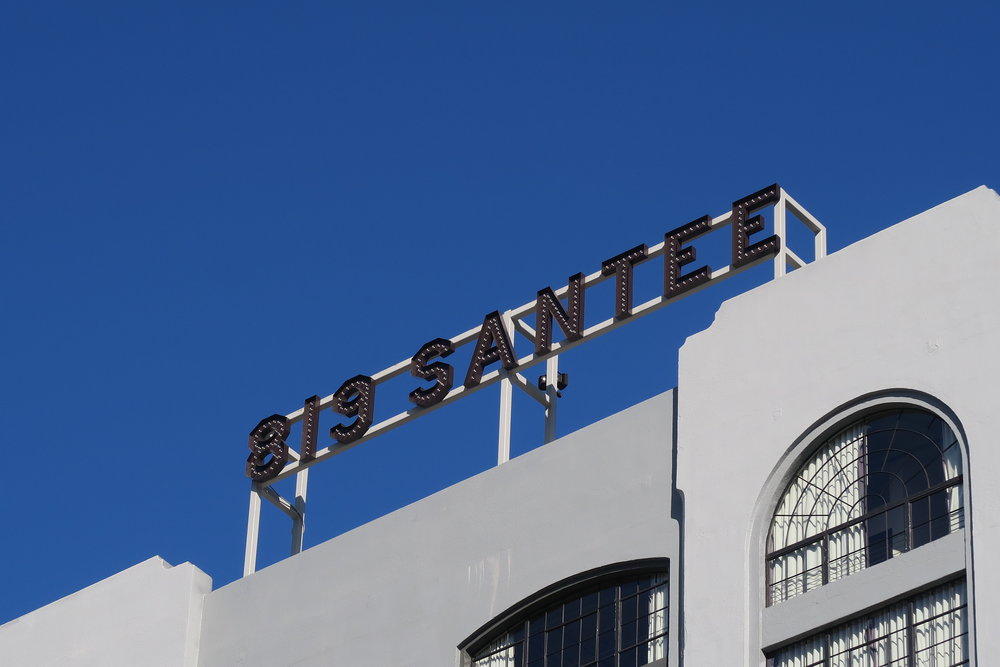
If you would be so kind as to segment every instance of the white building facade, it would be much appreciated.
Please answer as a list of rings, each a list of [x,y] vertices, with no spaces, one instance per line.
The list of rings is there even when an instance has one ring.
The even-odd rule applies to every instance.
[[[298,665],[497,667],[810,667],[936,667],[1000,665],[1000,573],[988,565],[1000,546],[1000,485],[990,482],[991,470],[1000,468],[1000,415],[992,389],[1000,370],[1000,313],[991,306],[1000,277],[1000,196],[983,186],[723,304],[710,328],[690,337],[679,353],[678,387],[215,591],[206,575],[188,563],[174,568],[155,558],[0,627],[0,656],[10,665]]]

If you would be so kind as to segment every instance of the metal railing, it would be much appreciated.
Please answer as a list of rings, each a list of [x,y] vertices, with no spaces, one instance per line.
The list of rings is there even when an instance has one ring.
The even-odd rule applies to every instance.
[[[881,562],[954,532],[964,527],[964,508],[961,496],[962,477],[958,476],[913,496],[773,552],[766,559],[767,581],[767,605],[777,604]],[[775,566],[779,566],[785,571],[799,563],[799,571],[773,581]]]

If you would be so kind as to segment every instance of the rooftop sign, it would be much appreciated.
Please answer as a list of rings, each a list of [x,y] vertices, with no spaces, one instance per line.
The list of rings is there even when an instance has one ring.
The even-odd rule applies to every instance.
[[[791,212],[815,234],[815,258],[825,255],[825,228],[775,184],[735,201],[729,211],[715,218],[705,215],[665,233],[662,241],[650,247],[643,243],[603,261],[599,271],[571,275],[564,287],[539,289],[534,300],[513,310],[487,312],[481,324],[452,338],[436,338],[419,345],[412,357],[372,375],[358,374],[344,381],[335,392],[323,398],[314,395],[304,400],[302,408],[286,415],[275,414],[262,420],[250,431],[246,475],[253,480],[245,573],[254,572],[260,497],[266,497],[294,520],[292,553],[300,551],[304,522],[306,471],[313,465],[492,384],[501,383],[501,408],[498,463],[509,459],[511,392],[516,386],[535,398],[546,410],[545,442],[555,438],[555,407],[561,389],[557,362],[558,354],[764,261],[774,259],[776,277],[784,274],[788,266],[799,268],[806,263],[784,244],[786,210]],[[407,373],[416,379],[408,397],[414,407],[376,423],[375,406],[380,384]],[[691,268],[698,258],[694,240],[728,225],[731,230],[731,264],[717,269],[706,265]],[[662,294],[639,305],[633,303],[634,266],[662,256]],[[585,299],[588,287],[614,279],[614,303],[594,304]],[[293,475],[297,476],[295,502],[282,498],[270,485]],[[320,413],[328,408],[336,416],[326,428],[331,442],[319,447]],[[520,372],[544,361],[547,369],[537,386],[525,378]],[[585,308],[601,308],[609,318],[588,328],[584,323]],[[300,450],[296,451],[287,444],[292,425],[302,421]],[[765,220],[757,211],[774,206],[773,235],[764,236]],[[515,347],[519,336],[532,344],[531,352],[519,358]],[[452,354],[469,345],[472,353],[453,365]]]

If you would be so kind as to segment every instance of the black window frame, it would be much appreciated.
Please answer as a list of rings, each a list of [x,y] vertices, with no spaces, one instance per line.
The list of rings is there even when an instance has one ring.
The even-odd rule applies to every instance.
[[[616,586],[614,611],[615,617],[614,639],[615,643],[615,660],[613,664],[617,667],[624,651],[635,648],[638,644],[622,647],[622,627],[621,586],[639,578],[655,575],[662,575],[664,580],[654,586],[665,585],[666,591],[663,612],[665,616],[663,632],[644,641],[662,638],[664,645],[664,657],[645,663],[645,667],[666,667],[669,658],[670,622],[670,564],[668,558],[652,558],[612,564],[574,575],[541,590],[512,606],[478,629],[459,645],[464,666],[473,665],[479,652],[520,625],[524,627],[524,643],[528,642],[528,625],[531,620],[554,609],[562,609],[565,604],[577,599],[582,599],[611,586]],[[564,627],[569,622],[561,622]]]
[[[836,625],[768,652],[766,656],[766,667],[775,667],[783,654],[809,643],[814,643],[821,648],[822,657],[810,663],[802,662],[803,667],[830,667],[834,665],[855,664],[850,656],[860,651],[870,650],[874,652],[879,645],[889,645],[894,639],[904,646],[902,655],[894,656],[890,664],[894,667],[915,667],[919,660],[918,654],[936,649],[943,644],[957,643],[964,658],[943,667],[962,667],[970,664],[972,655],[969,610],[969,583],[964,571],[960,576],[913,593],[879,608],[840,622]],[[893,612],[902,615],[902,623],[895,629],[883,634],[871,633],[862,644],[834,651],[833,638],[836,632],[852,625],[870,620],[874,622]],[[918,629],[944,617],[956,617],[961,619],[962,631],[926,647],[918,648],[915,642],[915,636]],[[962,603],[918,621],[916,617],[917,604],[927,596],[954,590],[961,586]]]
[[[796,472],[780,494],[779,505],[772,514],[767,534],[764,559],[765,567],[765,605],[772,606],[825,585],[832,580],[829,541],[836,534],[857,525],[865,525],[866,539],[859,557],[865,561],[858,569],[866,569],[893,557],[894,552],[906,552],[964,528],[965,511],[964,494],[964,463],[960,462],[957,474],[939,481],[932,480],[931,467],[944,460],[944,452],[953,447],[962,450],[960,433],[941,415],[927,407],[915,405],[882,405],[843,424],[817,441],[795,468]],[[824,530],[791,544],[778,548],[773,548],[773,532],[780,505],[793,481],[817,454],[832,441],[853,428],[865,428],[891,417],[896,418],[892,429],[882,426],[864,433],[860,457],[848,463],[862,466],[859,476],[866,487],[863,493],[866,511],[852,519],[830,525]],[[901,452],[916,459],[911,452],[894,448],[891,441],[887,447],[868,452],[867,440],[874,434],[902,431],[920,434],[929,440],[926,427],[921,434],[903,420],[930,419],[930,424],[939,423],[947,427],[952,439],[950,443],[932,442],[939,450],[939,457],[925,461],[919,460],[913,476],[903,481],[907,491],[903,497],[885,499],[867,489],[870,472],[867,467],[867,458],[876,452],[886,465],[890,453]],[[812,568],[778,581],[772,581],[771,563],[792,553],[811,548],[820,548],[821,562]],[[888,524],[889,517],[899,515],[902,530],[894,533],[890,530],[876,531],[875,526]],[[947,509],[946,495],[954,488],[959,488],[959,503],[956,509]],[[911,491],[908,484],[921,474],[927,483]],[[840,559],[855,557],[850,554]]]

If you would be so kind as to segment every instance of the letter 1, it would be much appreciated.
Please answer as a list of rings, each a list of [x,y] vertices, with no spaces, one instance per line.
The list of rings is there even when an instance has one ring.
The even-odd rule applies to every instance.
[[[646,244],[642,244],[602,262],[602,274],[606,276],[614,274],[616,279],[615,319],[621,320],[632,316],[632,301],[633,265],[643,260],[647,254],[647,248]]]
[[[358,375],[346,381],[334,394],[332,408],[336,413],[349,417],[357,417],[354,422],[349,425],[339,424],[331,428],[330,433],[332,437],[342,444],[350,443],[362,437],[373,423],[375,386],[372,378],[364,375]]]
[[[408,396],[409,400],[420,407],[430,407],[440,402],[453,387],[454,371],[452,365],[442,362],[427,363],[434,357],[446,357],[454,353],[454,345],[449,339],[437,338],[424,344],[412,358],[410,369],[411,375],[426,380],[431,380],[435,382],[434,387],[414,389]]]
[[[517,366],[517,359],[510,340],[505,329],[502,317],[498,311],[493,311],[485,316],[463,386],[470,388],[480,384],[484,367],[501,360],[502,366],[509,371]]]
[[[563,332],[567,341],[574,341],[582,338],[584,329],[584,273],[578,273],[568,278],[568,313],[563,308],[554,291],[549,286],[537,292],[535,311],[536,326],[535,345],[535,355],[550,353],[552,344],[553,317]]]
[[[774,184],[733,203],[731,223],[732,229],[732,267],[737,268],[753,262],[758,259],[776,255],[780,250],[782,241],[776,234],[753,244],[749,245],[749,236],[763,230],[765,225],[762,216],[748,217],[750,213],[770,204],[777,202],[780,196],[780,186]]]
[[[696,249],[692,246],[682,247],[682,244],[710,231],[712,218],[706,215],[667,233],[664,237],[664,297],[671,298],[709,281],[711,276],[711,269],[706,265],[686,274],[681,274],[681,267],[694,261],[697,256]]]
[[[257,482],[265,482],[277,476],[284,467],[288,460],[288,448],[285,440],[289,433],[289,426],[287,418],[281,415],[276,414],[260,421],[250,433],[248,446],[251,452],[247,459],[246,468],[246,476]]]
[[[315,458],[319,421],[319,413],[318,409],[320,400],[318,396],[315,395],[305,399],[303,407],[302,429],[301,440],[300,455],[302,461],[308,461]]]

